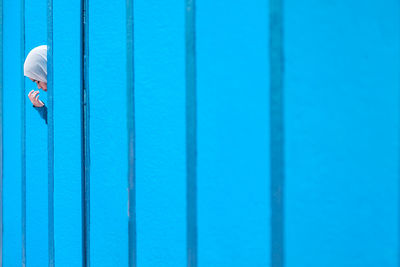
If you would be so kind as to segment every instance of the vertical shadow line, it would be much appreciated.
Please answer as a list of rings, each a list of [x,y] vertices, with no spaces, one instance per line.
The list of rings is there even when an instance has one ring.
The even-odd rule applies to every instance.
[[[136,267],[136,215],[135,210],[136,206],[135,183],[135,121],[134,114],[135,116],[134,93],[134,31],[133,20],[134,16],[133,9],[133,0],[126,0],[127,38],[127,79],[127,118],[128,140],[128,263],[129,267]]]
[[[0,201],[1,201],[0,206],[0,261],[0,266],[3,266],[3,209],[3,166],[4,161],[3,160],[4,148],[3,143],[4,145],[3,136],[3,65],[3,26],[3,0],[1,0],[0,7],[0,45],[1,43],[0,50],[0,71],[1,69],[0,78],[0,106],[1,104],[0,111],[0,140],[1,144],[0,159]]]
[[[54,102],[54,86],[53,63],[53,0],[47,0],[47,49],[47,74],[48,96],[48,167],[48,252],[49,256],[48,261],[49,267],[55,267],[54,248],[54,122],[53,118]]]
[[[20,46],[21,67],[20,72],[21,70],[21,88],[22,92],[21,97],[21,199],[21,216],[22,224],[21,222],[22,230],[22,267],[26,266],[26,210],[26,128],[25,97],[25,78],[23,74],[23,68],[25,56],[25,0],[21,0],[21,48]]]
[[[284,170],[284,98],[283,90],[284,74],[283,27],[283,0],[270,0],[270,37],[269,41],[270,49],[270,154],[271,182],[270,186],[271,202],[271,266],[280,267],[284,266],[284,182],[285,175]]]
[[[185,34],[186,40],[186,113],[186,162],[187,204],[187,267],[197,267],[197,134],[197,110],[196,87],[196,48],[195,44],[196,40],[195,21],[195,0],[186,0]]]
[[[86,267],[90,267],[90,162],[89,117],[89,79],[88,75],[89,59],[89,31],[88,10],[89,0],[81,0],[81,50],[80,54],[81,58],[81,78],[80,76],[81,84],[80,94],[81,98],[81,163],[81,189],[82,211],[82,266]]]

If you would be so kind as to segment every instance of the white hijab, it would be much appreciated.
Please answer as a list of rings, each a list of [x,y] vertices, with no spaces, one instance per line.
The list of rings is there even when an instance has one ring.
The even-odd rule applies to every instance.
[[[25,61],[24,66],[24,76],[26,76],[30,78],[39,81],[48,83],[47,82],[47,47],[46,45],[42,45],[37,47],[36,47],[29,52]]]

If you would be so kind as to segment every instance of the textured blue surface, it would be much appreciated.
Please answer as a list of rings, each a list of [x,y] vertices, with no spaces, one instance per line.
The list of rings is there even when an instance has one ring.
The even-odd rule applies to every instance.
[[[241,1],[226,3],[205,0],[197,2],[197,6],[198,118],[198,257],[199,267],[216,266],[268,266],[269,261],[269,124],[268,11],[268,2],[256,0],[248,2]]]
[[[46,266],[48,263],[48,189],[47,164],[47,126],[43,120],[39,116],[26,95],[33,89],[38,90],[36,84],[27,78],[25,80],[25,87],[26,103],[25,107],[26,117],[26,265],[30,264],[38,266]],[[47,1],[43,0],[25,0],[25,58],[29,51],[33,48],[47,43]],[[47,94],[40,89],[40,98],[46,103]]]
[[[128,266],[129,252],[139,267],[186,266],[188,246],[196,247],[199,267],[271,266],[270,123],[270,13],[268,1],[196,1],[196,58],[187,58],[185,38],[187,1],[134,0],[134,50],[126,50],[132,40],[128,34],[126,2],[122,1],[90,0],[88,14],[88,87],[90,107],[90,161],[86,162],[90,168],[90,262],[93,267]],[[284,222],[284,254],[279,251],[276,259],[283,255],[286,267],[398,266],[399,236],[399,169],[400,7],[398,1],[347,1],[285,0],[283,12],[284,24],[284,101],[285,153]],[[37,86],[26,78],[26,88],[21,88],[22,67],[20,50],[23,45],[20,1],[4,1],[4,92],[4,110],[3,251],[3,266],[20,266],[22,250],[21,181],[22,159],[21,119],[26,113],[26,252],[28,266],[48,266],[48,223],[47,126],[32,107],[26,93]],[[54,0],[54,172],[55,258],[56,266],[82,266],[81,107],[80,1]],[[26,0],[26,48],[23,58],[33,47],[47,43],[46,0]],[[197,167],[197,225],[198,243],[187,243],[187,159],[193,168]],[[130,252],[128,233],[128,190],[136,196],[136,234],[132,231]],[[126,101],[134,84],[135,117],[126,118],[132,103]],[[133,161],[133,151],[128,149],[128,138],[132,138],[135,129],[135,164],[128,168],[128,160]],[[186,143],[187,129],[197,128],[197,143]],[[135,174],[134,188],[128,188],[128,177]],[[197,89],[196,94],[186,95],[187,85]],[[198,114],[186,121],[186,110]],[[187,146],[196,152],[187,157]],[[41,91],[41,97],[47,104],[46,93]],[[197,106],[185,106],[194,99]],[[127,62],[135,58],[133,69]]]
[[[4,267],[14,266],[21,262],[22,247],[21,204],[21,96],[23,92],[23,88],[21,88],[22,64],[20,59],[22,54],[20,52],[21,42],[19,33],[21,25],[21,5],[20,1],[4,1],[3,12],[3,28],[4,32],[3,39],[3,62],[7,67],[3,69],[3,143],[4,162],[3,160],[3,225],[4,229],[3,234],[3,257],[2,262]]]
[[[80,0],[69,1],[53,0],[53,49],[54,81],[54,175],[54,213],[55,247],[55,258],[56,266],[81,266],[82,254],[81,180],[81,131],[80,108],[80,6]]]
[[[152,266],[184,266],[186,262],[186,210],[185,144],[185,72],[184,9],[183,2],[175,0],[164,2],[150,0],[138,0],[134,2],[135,92],[136,152],[137,232],[137,262],[139,267]]]
[[[91,266],[127,266],[128,262],[128,164],[127,132],[126,87],[126,34],[125,1],[118,2],[99,0],[89,1],[89,91],[90,113],[90,256]]]
[[[286,198],[286,219],[287,267],[308,266],[398,266],[398,212],[399,115],[399,15],[400,7],[398,1],[369,1],[367,5],[359,1],[291,1],[286,1],[285,30],[286,74],[287,175]]]

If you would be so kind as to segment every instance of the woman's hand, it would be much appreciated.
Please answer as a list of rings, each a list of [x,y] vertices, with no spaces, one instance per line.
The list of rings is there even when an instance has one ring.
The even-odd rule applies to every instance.
[[[31,90],[28,95],[29,98],[32,103],[35,107],[43,107],[44,105],[44,103],[40,100],[39,99],[39,91],[37,91]]]

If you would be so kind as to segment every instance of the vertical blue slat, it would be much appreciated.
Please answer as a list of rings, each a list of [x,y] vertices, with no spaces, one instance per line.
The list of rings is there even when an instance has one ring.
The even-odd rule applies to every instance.
[[[186,82],[186,142],[187,188],[187,242],[187,266],[192,267],[197,267],[197,168],[197,156],[196,121],[197,117],[196,110],[196,65],[195,36],[195,0],[186,0]]]
[[[135,124],[136,190],[137,244],[137,266],[183,266],[187,264],[186,227],[186,201],[185,118],[185,1],[176,0],[172,1],[142,0],[136,0],[134,12],[135,50]]]
[[[48,236],[49,232],[48,217],[48,158],[47,147],[48,128],[44,121],[33,107],[32,103],[27,97],[28,92],[33,89],[39,90],[35,84],[29,78],[25,78],[26,84],[25,86],[26,110],[26,264],[29,266],[44,266],[48,265],[49,257]],[[47,43],[47,0],[25,0],[25,28],[26,44],[25,57],[33,48]],[[48,106],[47,93],[40,89],[40,99]]]
[[[54,240],[55,244],[54,253],[54,260],[57,267],[68,266],[83,266],[82,221],[83,212],[81,195],[83,188],[82,184],[81,147],[81,98],[80,94],[81,86],[81,30],[81,0],[66,1],[58,0],[53,0],[53,44],[52,48],[53,56],[53,97],[54,145]],[[49,131],[52,122],[49,120]]]
[[[90,117],[89,125],[90,129],[90,176],[90,264],[97,267],[106,266],[128,266],[128,196],[127,191],[128,187],[127,122],[127,99],[126,68],[127,64],[126,45],[126,3],[122,1],[113,1],[93,0],[88,7],[90,15],[89,35],[90,41],[88,46],[90,53],[89,79]]]
[[[56,145],[54,149],[54,227],[55,251],[54,259],[57,266],[75,266],[82,265],[82,222],[81,189],[81,168],[80,103],[80,11],[81,4],[79,0],[66,2],[55,0],[53,4],[53,50],[54,98],[54,141]],[[49,131],[51,122],[49,120]]]
[[[7,67],[3,69],[3,149],[4,153],[3,162],[3,223],[4,227],[3,238],[3,255],[2,266],[7,267],[21,265],[22,238],[21,225],[21,171],[21,136],[21,97],[23,88],[21,81],[23,81],[21,44],[23,41],[20,34],[21,28],[21,1],[3,1],[3,61]]]
[[[270,166],[271,182],[270,186],[271,194],[271,266],[284,267],[284,187],[284,177],[285,173],[284,154],[284,109],[283,104],[284,100],[283,87],[284,74],[283,39],[283,0],[270,0],[270,38],[269,42],[270,46],[270,143]]]
[[[398,266],[397,260],[399,244],[398,234],[399,204],[396,200],[399,193],[399,129],[400,79],[400,29],[399,16],[400,2],[396,0],[383,1],[347,1],[285,0],[285,18],[284,22],[285,40],[285,195],[285,265],[289,267],[306,266],[310,267],[359,266]]]
[[[22,238],[21,225],[21,171],[21,151],[21,105],[20,105],[22,90],[21,81],[23,81],[21,55],[21,38],[20,34],[15,34],[21,32],[21,1],[3,1],[3,62],[6,62],[7,68],[3,69],[3,136],[4,140],[3,145],[4,156],[3,183],[3,223],[4,227],[3,238],[3,255],[2,266],[6,267],[10,266],[21,265]]]
[[[128,228],[129,240],[128,250],[129,256],[129,260],[128,267],[135,267],[137,258],[136,253],[136,217],[135,174],[135,124],[134,113],[135,115],[134,104],[134,34],[133,23],[134,19],[133,6],[133,0],[127,0],[126,3],[127,43],[127,104],[128,150],[128,208],[129,224]]]
[[[223,1],[202,0],[196,3],[196,37],[197,123],[197,157],[198,265],[202,267],[211,266],[228,267],[251,266],[270,266],[270,202],[269,179],[270,170],[269,113],[269,63],[268,59],[269,49],[268,37],[269,33],[268,22],[269,8],[268,1],[257,0]]]

